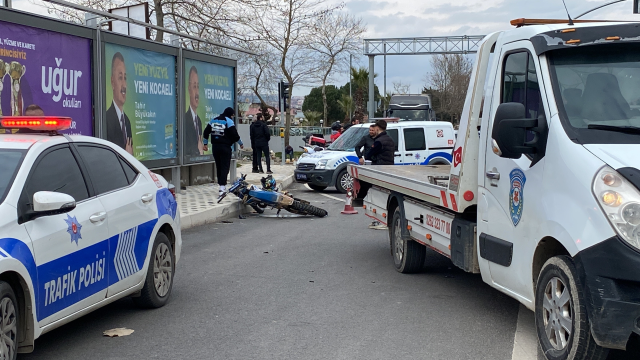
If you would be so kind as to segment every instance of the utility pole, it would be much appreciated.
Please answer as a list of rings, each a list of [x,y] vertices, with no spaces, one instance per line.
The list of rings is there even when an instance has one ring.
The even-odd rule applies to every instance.
[[[386,105],[387,107],[386,100],[387,91],[386,88],[387,83],[386,78],[387,61],[386,50],[386,43],[384,43],[384,54],[385,52],[384,59],[384,67],[383,74],[384,78],[383,93],[383,100],[382,100],[384,105],[383,108],[383,116],[386,116]]]
[[[352,111],[353,106],[352,87],[352,60],[353,56],[354,55],[350,54],[349,71],[350,78],[349,85],[349,96],[351,100],[351,105],[349,111],[349,119],[351,120],[353,116]]]
[[[375,55],[369,55],[369,98],[368,111],[368,115],[371,120],[375,115],[375,108],[374,97],[375,91],[374,86],[374,63]]]

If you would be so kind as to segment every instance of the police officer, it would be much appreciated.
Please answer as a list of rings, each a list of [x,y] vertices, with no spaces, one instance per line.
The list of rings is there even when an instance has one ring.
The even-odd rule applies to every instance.
[[[208,151],[208,146],[209,136],[211,139],[212,153],[215,160],[219,187],[219,195],[221,196],[226,192],[227,178],[229,173],[231,161],[233,144],[240,141],[240,137],[232,119],[235,114],[233,107],[227,107],[221,115],[211,120],[207,125],[204,131],[203,136],[204,150]]]
[[[366,160],[371,160],[373,165],[394,165],[394,161],[395,143],[391,137],[386,132],[387,124],[385,120],[379,120],[375,122],[375,128],[377,135],[374,140],[373,145],[365,157]]]

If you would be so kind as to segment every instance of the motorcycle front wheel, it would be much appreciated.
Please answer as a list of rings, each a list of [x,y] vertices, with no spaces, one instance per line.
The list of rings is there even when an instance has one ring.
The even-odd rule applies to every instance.
[[[294,200],[294,203],[285,209],[290,212],[295,214],[308,215],[312,215],[318,217],[324,217],[328,215],[327,211],[309,204],[308,202],[298,201],[300,200]]]

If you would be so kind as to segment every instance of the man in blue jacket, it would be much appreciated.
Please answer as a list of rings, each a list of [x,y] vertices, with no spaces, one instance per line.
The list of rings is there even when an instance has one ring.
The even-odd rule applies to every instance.
[[[219,186],[219,196],[223,195],[226,191],[227,179],[229,173],[232,155],[232,147],[234,143],[241,141],[235,125],[232,119],[235,114],[233,107],[227,107],[221,115],[211,120],[206,127],[203,135],[204,151],[208,150],[209,137],[211,141],[212,151],[216,166],[217,178]]]

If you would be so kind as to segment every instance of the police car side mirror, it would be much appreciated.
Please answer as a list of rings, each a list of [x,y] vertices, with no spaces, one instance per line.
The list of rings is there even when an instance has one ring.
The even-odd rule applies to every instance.
[[[524,104],[512,102],[500,104],[495,114],[492,132],[492,138],[494,141],[494,147],[493,151],[501,157],[505,158],[516,159],[520,158],[524,154],[537,154],[539,146],[538,141],[528,141],[527,136],[527,130],[538,132],[540,119],[526,119]],[[544,125],[547,121],[543,119]]]
[[[76,204],[75,199],[71,196],[67,194],[47,191],[41,191],[35,193],[33,196],[33,214],[30,219],[38,217],[54,215],[66,213],[76,208]]]

